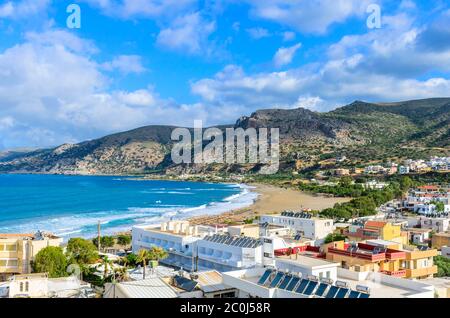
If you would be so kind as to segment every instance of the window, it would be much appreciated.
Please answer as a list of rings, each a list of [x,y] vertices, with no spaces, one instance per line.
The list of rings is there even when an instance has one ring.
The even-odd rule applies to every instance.
[[[269,253],[264,253],[264,257],[271,258],[271,254]]]
[[[25,284],[25,291],[28,292],[29,290],[29,284],[28,280]]]
[[[21,293],[22,291],[23,293],[23,286],[24,288],[23,283],[24,282],[20,282],[20,288],[19,288]]]
[[[268,239],[264,239],[264,243],[266,243],[271,244],[272,242],[272,240]]]
[[[331,272],[329,271],[326,272],[326,276],[329,280],[331,277]]]

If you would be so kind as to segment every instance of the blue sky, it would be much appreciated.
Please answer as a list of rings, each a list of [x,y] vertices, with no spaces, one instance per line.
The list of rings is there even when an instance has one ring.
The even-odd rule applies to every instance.
[[[18,147],[46,147],[67,143],[72,143],[150,124],[164,124],[192,126],[195,119],[202,119],[206,125],[231,123],[241,116],[263,108],[290,108],[303,107],[316,111],[327,111],[356,100],[389,101],[448,96],[450,91],[450,5],[445,0],[290,0],[215,0],[205,1],[183,0],[24,0],[0,1],[0,150]],[[74,3],[81,7],[81,29],[67,28],[67,6]],[[368,28],[367,21],[373,12],[367,9],[375,3],[381,10],[381,28]]]

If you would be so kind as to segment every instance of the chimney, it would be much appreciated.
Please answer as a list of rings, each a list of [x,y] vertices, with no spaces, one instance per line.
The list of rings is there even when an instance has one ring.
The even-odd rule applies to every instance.
[[[177,222],[174,224],[174,228],[173,232],[177,234],[180,233],[181,225],[179,222]]]

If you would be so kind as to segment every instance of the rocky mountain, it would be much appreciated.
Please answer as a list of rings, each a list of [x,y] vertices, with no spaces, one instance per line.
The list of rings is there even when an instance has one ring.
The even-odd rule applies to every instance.
[[[274,109],[257,111],[249,116],[239,118],[233,127],[250,128],[280,128],[282,170],[306,168],[316,165],[325,159],[345,155],[355,164],[380,160],[405,158],[424,157],[431,155],[450,155],[450,97],[392,103],[369,103],[358,101],[327,113],[320,113],[300,108],[290,110]],[[174,165],[170,158],[170,152],[173,145],[171,134],[175,127],[167,126],[148,126],[77,144],[67,144],[54,148],[0,155],[0,172],[17,172],[83,174],[169,173],[194,172],[243,172],[255,170],[255,165],[236,166],[218,165]],[[223,130],[233,125],[218,127]]]

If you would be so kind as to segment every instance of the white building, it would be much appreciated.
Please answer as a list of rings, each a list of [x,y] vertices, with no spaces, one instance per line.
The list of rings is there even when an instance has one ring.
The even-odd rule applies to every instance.
[[[322,259],[304,256],[296,254],[289,256],[277,257],[275,262],[275,266],[278,270],[286,272],[295,273],[300,273],[304,277],[311,276],[315,276],[321,279],[330,279],[336,282],[337,278],[337,270],[340,265],[339,263],[333,263]]]
[[[297,271],[290,272],[276,268],[257,268],[223,273],[223,280],[225,284],[237,289],[239,298],[259,297],[264,298],[434,298],[434,286],[421,282],[395,277],[373,272],[354,272],[340,268],[333,263],[325,264],[320,263],[314,264],[317,260],[307,260],[299,259],[298,265],[289,264],[290,268]],[[301,274],[300,270],[312,271],[328,269],[336,272],[336,280]],[[281,263],[282,267],[288,265]]]
[[[443,246],[441,249],[441,254],[443,257],[450,258],[450,247],[448,246]]]
[[[233,236],[226,234],[214,234],[216,235],[207,236],[195,243],[198,257],[197,265],[199,269],[214,269],[221,272],[245,268],[251,268],[263,264],[263,244],[261,240],[243,236]]]
[[[410,172],[409,166],[399,166],[398,172],[400,173],[398,174],[409,174]]]
[[[278,215],[267,215],[261,216],[260,221],[261,225],[267,224],[290,228],[296,233],[294,234],[300,235],[303,239],[303,237],[315,240],[320,240],[324,239],[327,235],[333,232],[333,219],[323,219],[312,217],[310,214],[301,212],[284,212]]]
[[[200,240],[203,236],[208,234],[208,232],[201,232],[198,226],[193,227],[189,225],[189,222],[183,221],[172,221],[164,223],[159,226],[137,226],[132,228],[132,247],[133,253],[138,253],[139,250],[144,249],[149,249],[155,246],[160,247],[167,251],[169,253],[169,257],[161,261],[161,263],[173,266],[182,267],[188,270],[192,270],[194,266],[194,242]]]
[[[0,287],[4,291],[0,291],[0,297],[13,298],[96,298],[97,295],[90,285],[84,282],[80,281],[77,277],[73,276],[60,278],[48,278],[48,275],[44,273],[39,273],[35,274],[14,275],[8,282],[2,283]]]
[[[388,183],[382,182],[377,182],[376,180],[372,180],[365,183],[363,185],[364,188],[369,189],[378,190],[383,189],[389,185]]]
[[[149,249],[155,245],[164,249],[168,252],[169,257],[161,261],[161,263],[171,266],[179,267],[189,271],[207,270],[212,269],[219,271],[228,271],[243,268],[248,268],[263,264],[263,245],[262,240],[243,236],[233,236],[225,233],[226,229],[221,232],[211,227],[196,226],[196,227],[189,226],[189,222],[185,221],[170,221],[159,226],[147,227],[134,227],[132,231],[132,244],[133,252],[136,253],[141,249]]]
[[[420,221],[421,228],[426,229],[430,229],[438,233],[441,232],[447,232],[450,228],[450,218],[439,217],[435,218],[429,217],[422,217],[421,216]]]

